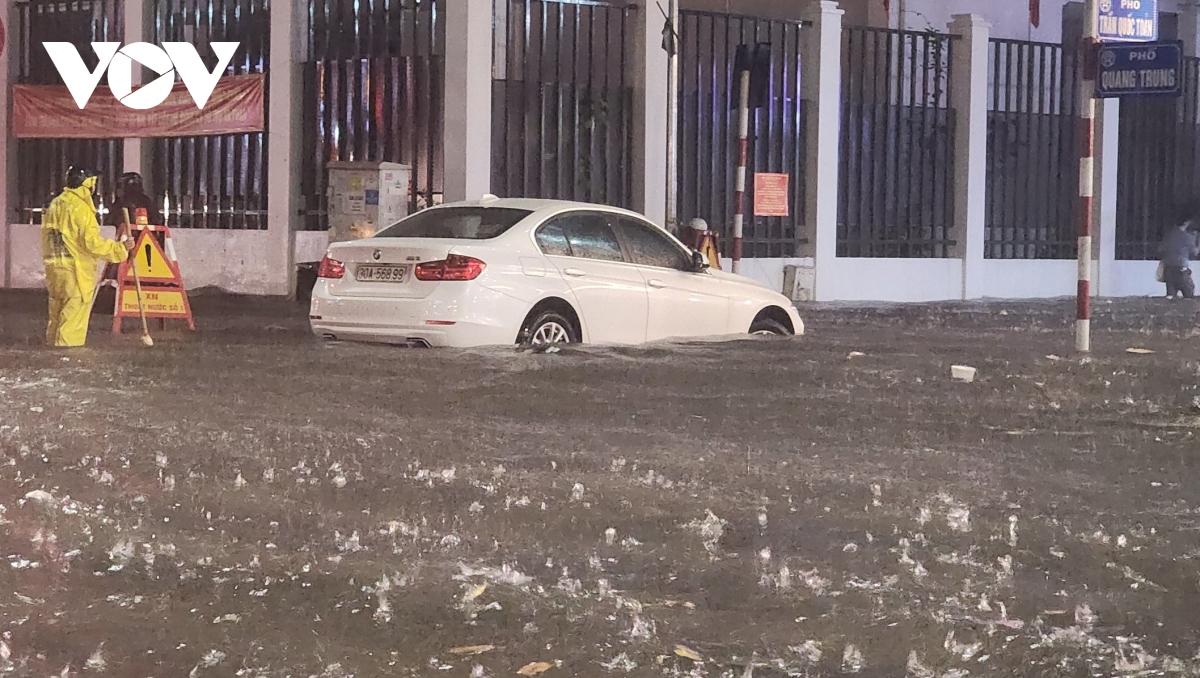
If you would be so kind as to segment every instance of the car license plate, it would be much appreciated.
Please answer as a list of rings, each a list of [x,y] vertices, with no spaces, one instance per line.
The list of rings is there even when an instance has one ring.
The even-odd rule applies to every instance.
[[[359,266],[356,271],[356,279],[361,282],[384,282],[401,283],[405,282],[408,272],[408,266],[370,265],[368,266]]]

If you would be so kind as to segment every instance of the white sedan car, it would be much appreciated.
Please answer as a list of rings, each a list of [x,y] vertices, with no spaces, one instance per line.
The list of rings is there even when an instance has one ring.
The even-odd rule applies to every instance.
[[[599,344],[635,344],[649,341],[743,334],[802,335],[803,322],[788,299],[745,277],[707,268],[702,257],[635,212],[592,204],[486,196],[481,200],[449,204],[422,210],[365,239],[332,244],[321,264],[311,300],[310,319],[313,334],[331,339],[446,347],[583,342]]]

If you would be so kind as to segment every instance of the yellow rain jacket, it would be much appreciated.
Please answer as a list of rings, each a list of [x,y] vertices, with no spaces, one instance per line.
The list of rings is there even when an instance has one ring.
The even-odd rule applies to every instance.
[[[58,347],[82,346],[85,342],[100,259],[117,264],[127,258],[127,251],[123,244],[104,238],[101,234],[92,198],[96,178],[88,178],[80,188],[66,188],[53,201],[42,218],[41,241],[49,300],[49,319],[46,339],[48,344]]]

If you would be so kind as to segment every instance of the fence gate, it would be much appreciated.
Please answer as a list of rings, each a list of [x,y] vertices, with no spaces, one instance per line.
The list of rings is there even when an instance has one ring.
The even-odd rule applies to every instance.
[[[18,31],[15,40],[19,60],[17,78],[21,84],[62,85],[61,77],[41,44],[45,41],[71,42],[75,47],[89,70],[96,69],[97,59],[90,42],[122,42],[122,0],[78,0],[71,2],[56,0],[31,0],[18,3]],[[63,187],[66,168],[73,164],[88,166],[102,174],[98,192],[104,205],[114,201],[115,184],[123,163],[123,141],[118,139],[22,139],[17,141],[17,162],[18,208],[22,222],[40,223],[42,210]],[[106,76],[99,85],[107,87]],[[10,215],[0,215],[0,220],[8,219]]]
[[[168,198],[167,219],[173,227],[217,229],[267,229],[266,136],[262,132],[227,135],[164,138],[154,140],[152,171],[146,188],[156,196],[165,193]],[[214,69],[216,61],[209,46],[210,42],[229,41],[242,43],[224,73],[234,75],[266,72],[268,67],[269,12],[266,0],[154,0],[154,42],[183,41],[195,44],[208,69]]]
[[[304,143],[302,188],[306,203],[305,230],[327,229],[326,163],[332,161],[385,161],[411,165],[413,186],[410,211],[441,203],[443,186],[444,26],[442,0],[319,0],[309,4],[311,33],[308,60],[304,69]]]
[[[1190,208],[1193,213],[1200,204],[1200,65],[1200,59],[1187,57],[1184,62],[1183,93],[1182,98],[1130,97],[1122,99],[1120,109],[1116,241],[1116,259],[1121,260],[1153,260],[1159,257],[1158,247],[1165,229],[1182,218],[1184,209]]]
[[[494,17],[492,173],[493,192],[500,196],[579,200],[629,208],[632,204],[633,87],[628,74],[628,62],[633,51],[637,8],[594,3],[560,2],[552,0],[497,0]]]
[[[748,155],[743,257],[793,257],[799,245],[805,243],[804,228],[806,145],[800,89],[802,24],[725,14],[688,11],[681,13],[678,197],[677,211],[682,225],[692,218],[704,218],[721,236],[722,248],[729,250],[734,212],[734,177],[738,158],[737,89],[733,68],[738,45],[767,41],[771,44],[769,105],[752,112]],[[789,175],[788,217],[753,217],[754,172],[784,173]]]
[[[989,41],[989,81],[987,201],[985,257],[993,259],[1071,259],[1077,255],[1075,207],[1078,201],[1079,164],[1076,139],[1078,98],[1074,55],[1060,45],[1010,40]]]
[[[954,42],[950,36],[932,32],[913,32],[876,28],[844,28],[843,33],[843,73],[839,212],[837,256],[845,257],[948,257],[952,246],[954,155],[954,115],[950,107],[949,65]]]

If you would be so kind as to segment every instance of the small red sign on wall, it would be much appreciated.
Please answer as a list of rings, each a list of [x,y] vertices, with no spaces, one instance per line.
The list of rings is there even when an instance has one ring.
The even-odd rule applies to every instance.
[[[789,217],[789,174],[755,173],[754,215],[764,217]]]

